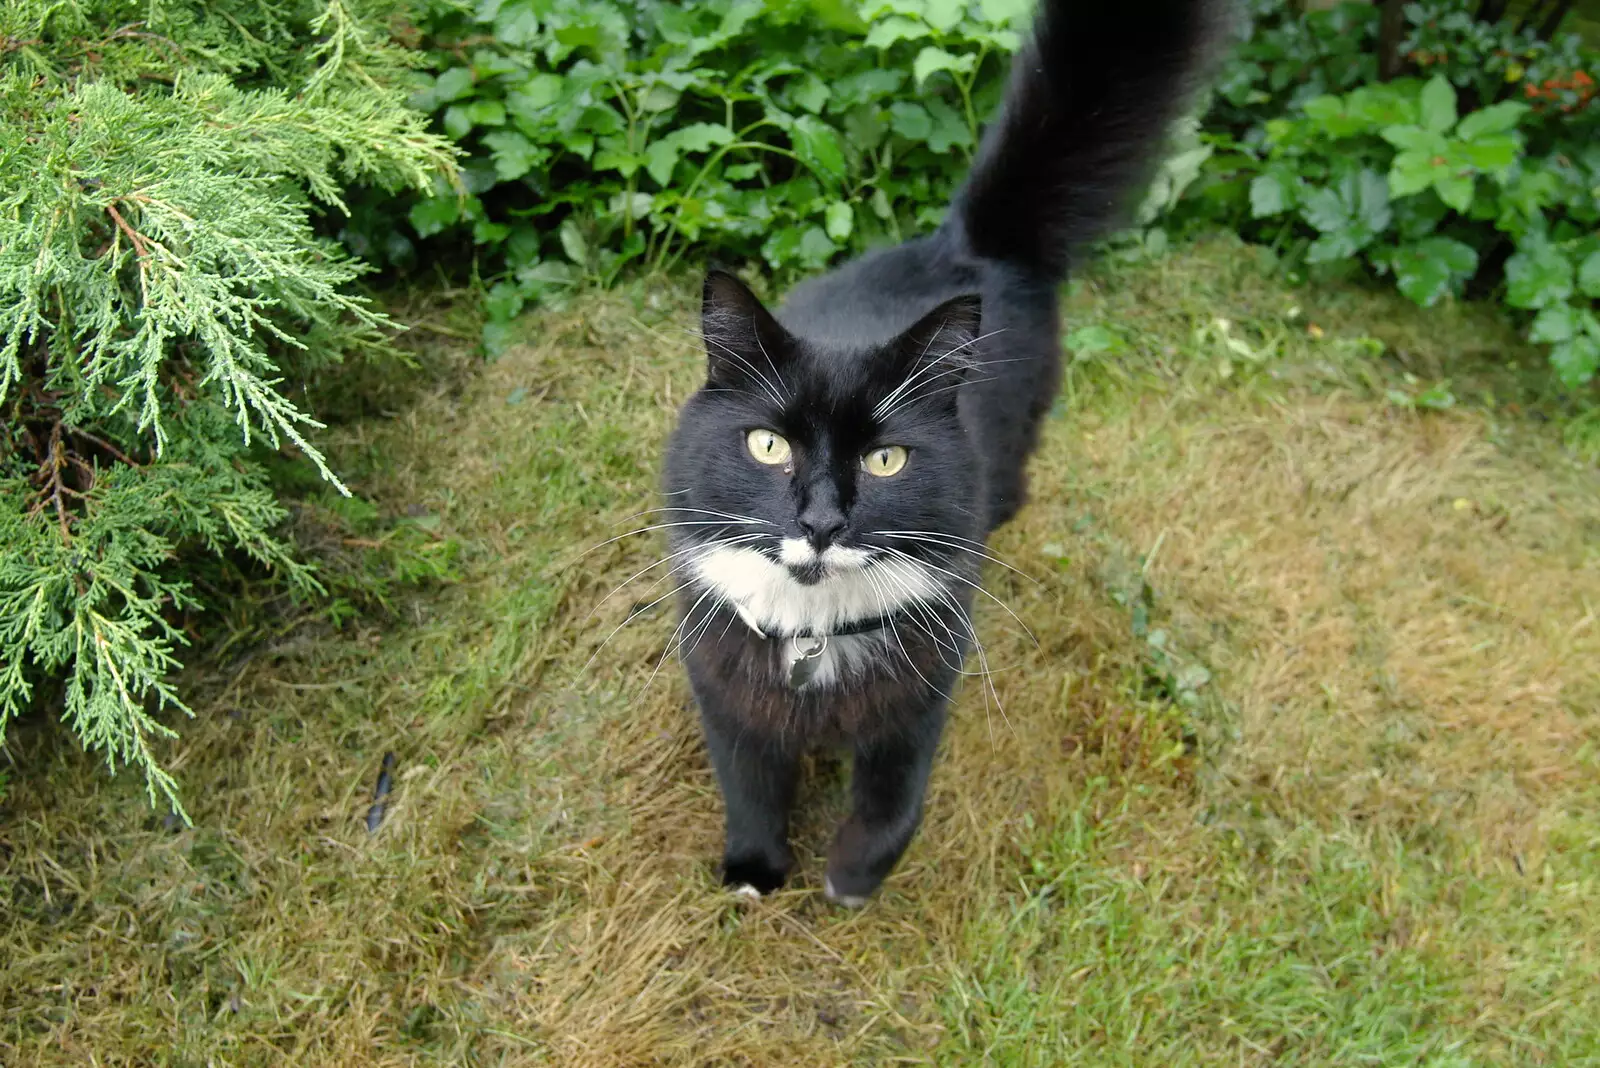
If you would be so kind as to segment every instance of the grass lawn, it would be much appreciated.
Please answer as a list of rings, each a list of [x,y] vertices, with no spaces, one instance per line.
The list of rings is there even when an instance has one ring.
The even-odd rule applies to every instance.
[[[656,534],[623,539],[583,556],[651,503],[670,415],[699,375],[691,286],[639,286],[526,320],[527,341],[481,371],[412,397],[397,416],[346,426],[337,447],[360,492],[458,552],[459,581],[397,597],[388,619],[299,625],[263,642],[215,655],[187,681],[199,714],[168,753],[196,825],[180,830],[42,721],[14,730],[0,819],[0,1063],[96,1065],[823,1065],[1600,1064],[1600,476],[1562,450],[1552,400],[1524,392],[1547,377],[1509,332],[1475,309],[1416,310],[1395,299],[1340,288],[1286,290],[1247,248],[1219,240],[1144,266],[1106,269],[1074,287],[1067,314],[1081,348],[1033,471],[1034,501],[993,546],[1035,582],[993,567],[987,581],[1038,640],[992,602],[981,613],[994,694],[973,680],[959,693],[920,835],[876,902],[851,913],[822,900],[820,855],[845,800],[841,760],[819,755],[805,781],[795,886],[764,902],[730,897],[714,885],[721,810],[678,667],[660,665],[673,625],[658,607],[606,637],[653,597],[649,575],[605,598],[661,552]],[[387,819],[370,835],[364,819],[383,753],[397,755]],[[1413,405],[1445,367],[1461,402],[1445,411]]]

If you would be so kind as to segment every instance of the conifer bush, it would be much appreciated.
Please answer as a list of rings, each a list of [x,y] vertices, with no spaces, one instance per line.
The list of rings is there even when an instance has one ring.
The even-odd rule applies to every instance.
[[[143,774],[150,796],[177,805],[176,786],[151,749],[173,711],[187,711],[171,680],[184,639],[179,615],[199,605],[186,569],[199,553],[245,556],[293,587],[314,591],[318,580],[273,530],[286,515],[261,462],[273,449],[290,448],[337,486],[337,477],[315,443],[316,417],[290,398],[293,388],[351,351],[384,345],[389,321],[349,289],[364,266],[313,228],[318,214],[341,212],[348,187],[431,190],[453,175],[453,151],[406,102],[404,76],[413,55],[398,41],[402,12],[394,4],[317,0],[10,0],[0,12],[0,650],[0,743],[8,723],[34,703],[60,715],[88,749]]]

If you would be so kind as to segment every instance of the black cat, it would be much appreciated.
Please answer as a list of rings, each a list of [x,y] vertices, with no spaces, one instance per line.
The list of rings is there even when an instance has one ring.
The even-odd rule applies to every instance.
[[[793,863],[786,835],[799,758],[808,744],[847,743],[853,747],[853,811],[830,849],[825,889],[832,900],[861,905],[893,867],[914,834],[950,693],[975,642],[969,612],[988,533],[1015,514],[1024,497],[1024,466],[1059,380],[1058,289],[1076,255],[1120,220],[1224,31],[1225,0],[1044,0],[1031,41],[1015,59],[1004,103],[944,224],[935,233],[869,254],[798,287],[775,315],[730,274],[712,271],[704,286],[703,331],[709,362],[708,381],[685,405],[670,445],[665,476],[673,565],[683,605],[679,636],[726,809],[725,883],[767,893],[781,885]]]

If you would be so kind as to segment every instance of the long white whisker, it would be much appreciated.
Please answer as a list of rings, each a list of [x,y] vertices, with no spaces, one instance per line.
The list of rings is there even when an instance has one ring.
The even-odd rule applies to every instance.
[[[585,619],[585,623],[613,596],[650,571],[679,557],[702,550],[712,550],[767,538],[777,540],[777,535],[760,532],[756,532],[705,542],[692,544],[668,554],[630,576],[595,603],[589,614]]]
[[[940,532],[928,531],[871,531],[870,535],[920,542],[942,549],[951,549],[965,552],[996,564],[1017,574],[1036,586],[1040,584],[1038,580],[1005,561],[987,552],[960,544],[938,540],[947,537]]]
[[[632,621],[642,614],[691,585],[692,579],[681,584],[672,590],[646,605],[634,611],[619,624],[609,633],[584,666],[585,670],[590,667],[612,638]]]
[[[1040,644],[1037,638],[1023,620],[1001,599],[986,589],[979,583],[956,572],[938,566],[927,561],[920,560],[892,547],[884,546],[885,551],[913,562],[966,584],[996,603],[1012,617],[1028,636],[1036,647]]]

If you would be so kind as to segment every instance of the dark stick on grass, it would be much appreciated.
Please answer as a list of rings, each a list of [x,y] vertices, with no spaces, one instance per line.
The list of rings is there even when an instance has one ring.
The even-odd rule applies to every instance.
[[[390,792],[392,783],[391,774],[395,764],[395,755],[391,752],[386,752],[382,759],[380,771],[373,793],[373,800],[366,817],[366,827],[370,835],[374,834],[381,826],[386,812],[386,799]]]

